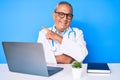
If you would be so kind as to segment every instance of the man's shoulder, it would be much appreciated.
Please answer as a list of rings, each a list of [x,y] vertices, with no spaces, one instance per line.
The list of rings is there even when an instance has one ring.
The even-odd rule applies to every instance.
[[[83,32],[80,28],[74,27],[72,27],[73,30],[77,32],[82,33]]]

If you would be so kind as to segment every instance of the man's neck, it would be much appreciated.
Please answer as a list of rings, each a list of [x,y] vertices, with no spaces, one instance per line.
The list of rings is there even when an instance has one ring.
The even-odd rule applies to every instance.
[[[66,30],[62,31],[59,31],[56,29],[55,33],[60,34],[58,35],[63,36],[66,32]]]

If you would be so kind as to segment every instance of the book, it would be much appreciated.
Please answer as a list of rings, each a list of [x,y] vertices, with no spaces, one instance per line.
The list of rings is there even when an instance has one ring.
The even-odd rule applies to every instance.
[[[108,67],[107,63],[88,63],[87,67],[87,71],[88,73],[101,74],[110,74],[111,72],[109,66]]]
[[[111,74],[105,73],[89,73],[86,75],[91,76],[111,76]]]

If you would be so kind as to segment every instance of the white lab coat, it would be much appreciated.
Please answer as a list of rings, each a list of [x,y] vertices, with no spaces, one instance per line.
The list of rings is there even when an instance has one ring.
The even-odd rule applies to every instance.
[[[55,57],[55,55],[60,55],[64,53],[65,54],[70,56],[76,60],[80,62],[82,62],[87,55],[88,53],[86,46],[86,42],[84,40],[83,34],[82,30],[80,30],[77,28],[72,28],[71,30],[70,26],[63,36],[63,39],[61,44],[57,42],[54,41],[54,45],[56,48],[56,52],[54,52],[50,49],[52,49],[52,42],[51,40],[47,40],[45,36],[46,32],[43,30],[42,30],[39,32],[38,41],[39,42],[43,44],[45,54],[46,62],[49,63],[57,63]],[[73,32],[70,33],[69,38],[68,37],[68,33],[73,29],[76,33],[76,38]],[[52,28],[48,28],[51,30],[55,32],[55,28],[54,27]]]

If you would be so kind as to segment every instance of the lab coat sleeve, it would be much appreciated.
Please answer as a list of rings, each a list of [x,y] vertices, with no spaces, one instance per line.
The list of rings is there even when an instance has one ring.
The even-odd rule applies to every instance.
[[[46,61],[46,63],[55,63],[56,64],[57,63],[54,55],[52,51],[51,52],[51,47],[48,40],[47,40],[45,36],[46,32],[43,30],[42,29],[39,33],[38,40],[37,41],[38,43],[42,43],[44,48],[44,53]]]
[[[78,61],[81,62],[84,60],[88,53],[86,46],[86,42],[84,41],[83,34],[81,30],[76,30],[76,41],[74,41],[70,39],[67,37],[63,37],[62,43],[61,46],[61,51],[62,53],[72,57],[73,58]]]
[[[39,42],[43,43],[45,38],[45,31],[43,30],[42,29],[39,33],[38,40],[37,39],[38,44]]]

